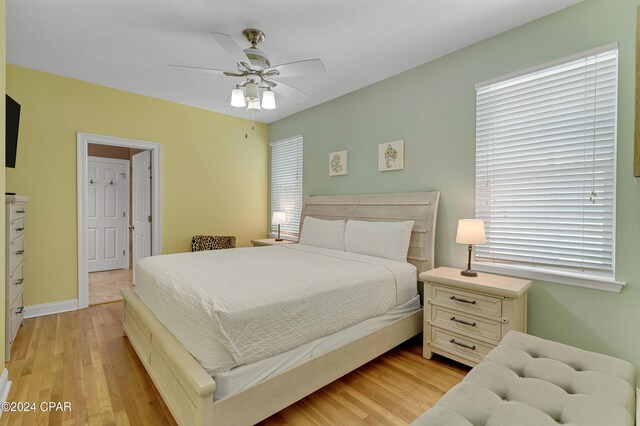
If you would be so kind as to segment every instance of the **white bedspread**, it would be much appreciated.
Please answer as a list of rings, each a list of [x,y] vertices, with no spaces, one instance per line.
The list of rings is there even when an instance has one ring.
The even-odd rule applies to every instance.
[[[137,264],[135,292],[157,317],[211,375],[267,358],[384,313],[414,297],[416,293],[416,270],[413,265],[367,256],[297,244],[293,245],[235,249],[176,254],[145,258]]]

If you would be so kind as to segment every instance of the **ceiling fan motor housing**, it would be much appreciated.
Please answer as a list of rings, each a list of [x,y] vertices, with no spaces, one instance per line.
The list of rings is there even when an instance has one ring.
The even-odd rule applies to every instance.
[[[253,47],[243,50],[244,52],[251,62],[252,67],[259,70],[263,70],[271,67],[270,62],[268,57],[265,52]]]

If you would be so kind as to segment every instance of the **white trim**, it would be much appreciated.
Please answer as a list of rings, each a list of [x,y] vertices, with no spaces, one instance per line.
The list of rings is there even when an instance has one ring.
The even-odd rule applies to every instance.
[[[558,271],[513,265],[482,262],[472,262],[472,269],[482,272],[494,273],[541,281],[575,286],[617,293],[619,293],[626,284],[625,282],[617,281],[611,278],[575,273]]]
[[[78,309],[78,299],[73,299],[69,300],[35,305],[25,306],[24,314],[24,318],[30,318],[61,313],[64,312],[73,311]]]
[[[124,195],[125,199],[124,206],[125,210],[124,241],[124,265],[123,269],[130,269],[130,264],[129,260],[130,256],[129,250],[130,246],[130,234],[129,230],[130,214],[130,162],[129,160],[92,156],[88,156],[88,161],[104,162],[124,165],[126,170],[125,175],[125,193]]]
[[[594,48],[554,60],[548,62],[543,64],[534,66],[529,68],[504,75],[480,82],[475,84],[475,89],[477,90],[486,86],[507,80],[519,77],[526,74],[532,73],[566,63],[583,58],[619,48],[618,42],[615,42]]]
[[[8,369],[5,367],[0,377],[0,404],[7,402],[9,393],[13,381],[9,381]],[[0,410],[0,418],[1,416],[4,410]]]
[[[162,253],[162,237],[161,232],[162,216],[161,205],[162,152],[160,143],[147,141],[77,132],[77,208],[78,230],[78,309],[88,308],[87,233],[86,213],[87,185],[88,143],[150,150],[152,162],[152,204],[151,213],[153,218],[151,231],[152,235],[152,255],[158,255]]]
[[[303,139],[303,136],[301,135],[298,135],[284,139],[279,140],[272,142],[269,143],[269,146],[272,146],[277,145],[283,143],[291,142],[299,139]]]
[[[636,424],[639,425],[640,425],[640,388],[636,388]]]

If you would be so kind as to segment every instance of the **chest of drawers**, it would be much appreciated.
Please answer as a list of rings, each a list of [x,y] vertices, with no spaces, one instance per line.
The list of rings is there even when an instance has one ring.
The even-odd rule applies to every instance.
[[[477,277],[467,277],[460,275],[460,269],[441,267],[420,274],[420,281],[424,282],[425,296],[423,346],[423,355],[429,360],[434,352],[473,367],[482,360],[487,353],[497,345],[505,334],[511,330],[526,332],[527,300],[527,293],[532,281],[490,274],[479,273]]]
[[[6,244],[5,249],[5,343],[5,360],[9,361],[11,347],[20,326],[24,318],[24,309],[23,298],[25,283],[24,269],[26,261],[26,254],[25,241],[26,235],[27,197],[14,195],[7,195],[5,201],[6,226],[5,231]]]

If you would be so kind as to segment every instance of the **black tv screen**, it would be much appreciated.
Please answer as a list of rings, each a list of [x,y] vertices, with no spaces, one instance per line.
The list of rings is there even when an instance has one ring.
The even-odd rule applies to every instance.
[[[17,102],[7,95],[6,96],[6,167],[15,168],[16,161],[17,147],[19,128],[20,112],[21,106]]]

